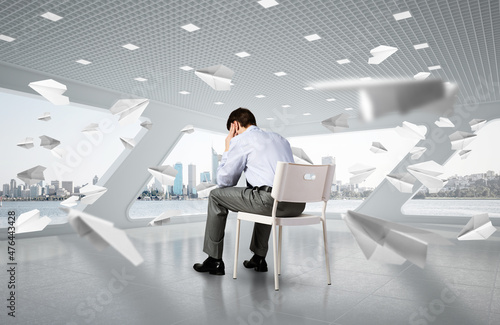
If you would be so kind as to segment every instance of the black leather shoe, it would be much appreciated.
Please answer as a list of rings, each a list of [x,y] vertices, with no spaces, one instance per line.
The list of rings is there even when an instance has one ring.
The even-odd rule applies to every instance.
[[[268,270],[267,264],[264,257],[259,256],[255,254],[254,255],[250,260],[244,260],[243,265],[247,268],[253,268],[255,271],[260,272],[267,272]]]
[[[203,263],[197,263],[193,265],[193,268],[198,272],[209,272],[209,274],[216,275],[225,275],[225,267],[224,262],[221,260],[223,259],[217,260],[209,256]]]

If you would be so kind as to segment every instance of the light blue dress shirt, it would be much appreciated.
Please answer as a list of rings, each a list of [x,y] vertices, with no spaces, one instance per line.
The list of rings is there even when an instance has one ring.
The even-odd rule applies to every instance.
[[[289,142],[277,133],[264,131],[256,126],[251,126],[244,132],[231,139],[229,150],[223,153],[220,164],[217,171],[217,183],[219,187],[228,187],[236,185],[240,177],[242,172],[244,172],[248,183],[254,186],[272,186],[274,178],[276,166],[278,161],[287,162],[294,162],[292,151]]]

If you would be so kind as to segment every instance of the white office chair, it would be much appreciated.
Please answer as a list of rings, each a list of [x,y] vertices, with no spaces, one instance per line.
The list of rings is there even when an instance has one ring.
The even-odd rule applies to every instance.
[[[323,231],[326,267],[328,284],[331,285],[325,213],[327,202],[330,196],[332,180],[334,175],[335,165],[304,165],[289,163],[279,162],[278,161],[271,195],[274,199],[274,203],[271,217],[267,216],[243,212],[238,212],[237,218],[236,239],[234,265],[233,278],[236,279],[237,275],[237,269],[239,245],[240,221],[244,220],[271,225],[272,227],[274,270],[275,290],[279,290],[279,285],[278,276],[281,272],[281,260],[282,226],[297,226],[315,224],[322,222],[323,227]],[[304,214],[294,217],[276,217],[278,202],[301,202],[303,203],[324,201],[323,208],[321,216],[315,215]],[[276,238],[276,226],[278,226],[279,232],[279,239],[278,244]]]

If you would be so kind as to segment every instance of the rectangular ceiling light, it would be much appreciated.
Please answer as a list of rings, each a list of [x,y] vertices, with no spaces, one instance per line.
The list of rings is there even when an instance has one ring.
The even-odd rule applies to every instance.
[[[429,66],[428,69],[429,71],[441,69],[441,66],[440,65],[436,65],[434,66]]]
[[[257,2],[263,7],[267,9],[268,8],[278,5],[279,3],[274,0],[261,0]]]
[[[259,98],[263,98],[266,96],[262,95],[257,95],[255,97]]]
[[[346,111],[351,111],[354,109],[352,108],[345,108]]]
[[[310,86],[302,88],[307,91],[312,90],[315,88],[313,87]]]
[[[178,93],[185,95],[190,94],[190,92],[186,91],[181,91]]]
[[[420,44],[414,45],[414,47],[416,50],[428,48],[429,47],[428,43],[422,43]]]
[[[334,98],[330,98],[325,100],[331,102],[337,100]]]
[[[400,20],[406,19],[412,17],[411,13],[409,11],[405,11],[405,12],[398,13],[393,15],[395,19],[395,20],[399,21]]]
[[[274,118],[272,117],[268,117],[265,119],[270,120],[274,120]]]
[[[280,72],[273,73],[277,76],[278,76],[278,77],[287,75],[287,73],[286,73],[282,71]]]
[[[55,22],[63,18],[64,17],[62,17],[50,12],[47,12],[41,15],[41,17],[42,17]]]
[[[188,24],[180,27],[182,28],[189,32],[192,32],[200,29],[200,28],[193,24]]]
[[[283,105],[280,107],[284,108],[288,108],[292,106],[288,105]]]
[[[83,59],[78,59],[80,60],[75,61],[80,64],[85,65],[91,64],[91,62]]]
[[[128,43],[130,44],[126,44],[121,47],[123,47],[129,50],[135,50],[139,48],[139,47],[135,45]]]
[[[146,78],[138,77],[136,78],[134,78],[134,80],[142,82],[147,81],[147,79]]]
[[[15,40],[16,39],[5,35],[0,35],[0,40],[7,41],[7,42],[11,42]]]
[[[304,38],[305,38],[309,41],[313,41],[321,39],[321,37],[320,36],[316,34],[312,34],[312,35],[305,36]]]
[[[193,68],[189,66],[184,66],[182,67],[179,68],[186,71],[193,70]]]
[[[303,113],[304,116],[309,116],[312,114],[310,113]]]
[[[247,57],[251,55],[250,54],[246,52],[241,52],[234,54],[241,58]]]
[[[346,59],[343,59],[335,61],[339,64],[346,64],[351,62],[350,60]]]
[[[214,104],[219,105],[225,104],[222,102],[214,102]]]

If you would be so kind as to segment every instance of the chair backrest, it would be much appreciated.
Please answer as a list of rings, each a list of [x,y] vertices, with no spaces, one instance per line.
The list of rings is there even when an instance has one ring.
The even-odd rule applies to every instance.
[[[316,202],[329,200],[331,191],[331,186],[335,170],[335,165],[306,165],[282,162],[278,162],[276,169],[271,196],[278,201],[293,202]]]

